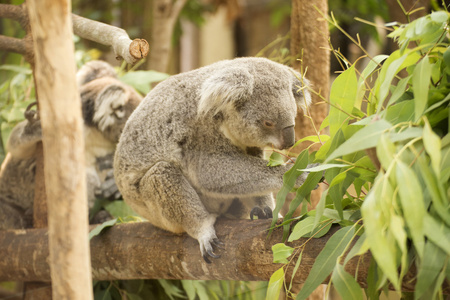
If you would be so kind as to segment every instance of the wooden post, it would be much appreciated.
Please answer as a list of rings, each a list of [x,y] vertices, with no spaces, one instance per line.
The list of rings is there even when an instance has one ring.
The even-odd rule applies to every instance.
[[[44,170],[48,203],[48,215],[51,277],[53,290],[53,299],[92,299],[92,287],[88,235],[88,225],[85,172],[84,165],[84,143],[82,129],[81,104],[76,84],[75,73],[74,48],[72,38],[71,3],[67,0],[32,0],[27,2],[35,53],[35,77],[40,103],[40,115],[43,134],[44,158],[45,166]]]

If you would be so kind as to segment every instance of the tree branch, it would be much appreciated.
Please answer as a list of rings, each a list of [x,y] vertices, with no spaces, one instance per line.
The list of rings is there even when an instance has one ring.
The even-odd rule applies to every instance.
[[[215,225],[218,238],[225,243],[225,249],[216,251],[222,257],[213,260],[211,264],[206,264],[200,254],[198,242],[185,234],[177,235],[159,229],[146,222],[121,224],[113,226],[91,240],[92,275],[94,280],[160,279],[225,280],[268,281],[272,273],[283,265],[274,264],[271,247],[276,243],[281,242],[282,228],[275,229],[269,238],[266,232],[272,220],[239,220],[219,219]],[[0,252],[2,256],[0,263],[0,281],[12,280],[27,281],[50,281],[50,273],[48,265],[48,254],[47,231],[43,229],[32,229],[30,230],[11,230],[0,232]],[[294,284],[303,283],[308,275],[316,258],[332,234],[340,228],[336,225],[322,238],[309,240],[303,252],[302,261],[294,279]],[[358,272],[357,280],[361,286],[365,288],[370,262],[370,253],[360,257],[354,257],[346,266],[346,270],[352,275]],[[416,276],[412,271],[405,279],[403,287],[404,291],[412,291],[415,285],[410,279]],[[303,244],[307,239],[303,238],[288,245],[297,247]],[[287,271],[289,281],[292,273],[292,266]],[[447,283],[444,291],[450,294],[450,289]]]
[[[128,64],[134,64],[141,59],[147,56],[149,52],[149,45],[147,41],[143,39],[139,39],[131,40],[128,35],[123,29],[88,19],[72,14],[73,32],[82,38],[88,39],[104,45],[111,46],[114,52],[118,57],[122,57]],[[27,32],[27,37],[24,38],[22,45],[18,39],[12,40],[6,40],[14,38],[7,38],[0,42],[0,49],[17,53],[24,55],[26,60],[32,64],[33,59],[32,42],[30,37],[29,22],[25,4],[20,5],[0,4],[0,18],[6,18],[18,21]],[[8,44],[13,42],[13,46]]]
[[[131,40],[125,30],[117,27],[88,19],[72,14],[73,28],[74,33],[80,37],[94,41],[104,45],[111,46],[114,52],[117,56],[121,57],[130,64],[134,64],[139,60],[147,56],[149,50],[149,46],[146,40],[140,39]]]

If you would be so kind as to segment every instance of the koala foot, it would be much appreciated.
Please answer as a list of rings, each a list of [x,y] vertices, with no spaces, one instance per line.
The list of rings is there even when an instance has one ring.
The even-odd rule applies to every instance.
[[[211,257],[216,259],[221,257],[221,255],[216,254],[213,252],[213,248],[212,245],[220,249],[225,249],[223,245],[226,245],[217,238],[213,238],[213,239],[205,244],[200,243],[200,246],[203,258],[204,259],[206,263],[211,264],[211,260],[208,258]]]
[[[250,212],[250,219],[253,220],[255,215],[256,217],[257,215],[258,219],[268,219],[273,217],[273,215],[272,211],[270,207],[267,206],[262,209],[259,207],[254,207]]]

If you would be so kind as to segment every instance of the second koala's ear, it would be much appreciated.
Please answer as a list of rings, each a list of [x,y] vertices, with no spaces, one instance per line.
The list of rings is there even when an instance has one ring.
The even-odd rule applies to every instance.
[[[115,123],[117,119],[122,119],[125,115],[124,107],[126,103],[128,94],[126,90],[121,86],[117,84],[111,84],[106,87],[101,91],[97,97],[95,105],[96,106],[95,111],[93,118],[94,123],[98,124],[98,128],[102,131],[104,131]]]
[[[303,77],[300,73],[296,71],[292,71],[293,80],[292,89],[298,108],[300,108],[305,111],[307,107],[311,104],[311,96],[308,87],[311,87],[310,81]]]
[[[214,115],[220,112],[225,111],[231,106],[242,100],[247,98],[253,94],[254,78],[247,69],[239,67],[235,67],[233,68],[228,68],[218,71],[204,81],[201,87],[200,96],[200,100],[198,106],[198,115],[205,115],[210,112]]]

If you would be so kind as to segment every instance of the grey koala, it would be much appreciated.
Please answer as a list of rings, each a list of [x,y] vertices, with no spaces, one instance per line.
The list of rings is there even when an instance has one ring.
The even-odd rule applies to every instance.
[[[309,105],[311,101],[310,93],[304,88],[308,83],[299,73],[288,67],[263,58],[238,58],[219,62],[191,71],[173,76],[159,84],[146,96],[141,104],[130,117],[124,129],[115,153],[114,168],[116,182],[126,203],[140,215],[156,226],[175,233],[187,232],[190,236],[198,240],[203,258],[210,264],[209,256],[215,258],[220,257],[213,252],[213,245],[220,248],[223,244],[217,239],[214,224],[218,215],[233,215],[239,218],[255,215],[262,217],[271,217],[274,204],[272,193],[282,188],[282,176],[292,165],[269,167],[262,157],[262,148],[269,146],[279,149],[285,149],[293,146],[295,139],[294,131],[295,119],[299,107]],[[303,183],[305,176],[298,183]]]
[[[131,87],[120,82],[112,66],[103,61],[91,61],[83,66],[77,73],[77,80],[81,96],[84,125],[87,182],[89,208],[92,208],[96,196],[107,197],[116,197],[120,196],[114,182],[112,168],[113,154],[120,135],[128,118],[143,98]],[[0,229],[32,227],[34,191],[36,156],[36,144],[42,140],[42,132],[39,118],[36,112],[27,110],[25,114],[26,119],[14,127],[7,144],[8,154],[1,166],[0,177]]]

